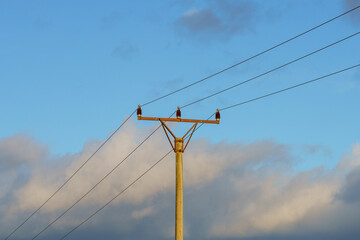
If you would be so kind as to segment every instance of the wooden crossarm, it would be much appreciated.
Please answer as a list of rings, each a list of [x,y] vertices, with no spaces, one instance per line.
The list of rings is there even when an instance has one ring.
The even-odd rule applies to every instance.
[[[198,123],[206,123],[215,124],[219,124],[220,121],[218,120],[206,120],[190,119],[166,118],[150,117],[146,117],[138,116],[138,120],[144,120],[155,121],[172,122],[181,122]]]

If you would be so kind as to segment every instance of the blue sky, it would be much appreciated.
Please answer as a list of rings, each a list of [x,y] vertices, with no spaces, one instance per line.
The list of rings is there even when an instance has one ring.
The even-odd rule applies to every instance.
[[[106,138],[137,106],[205,77],[254,55],[311,28],[360,4],[358,0],[314,0],[293,1],[287,0],[218,1],[175,0],[171,1],[0,1],[0,106],[1,114],[0,137],[4,152],[0,170],[3,178],[11,173],[17,175],[1,189],[3,198],[2,207],[6,208],[9,199],[36,185],[32,176],[45,166],[61,166],[69,173],[73,164],[79,162]],[[281,165],[285,175],[287,171],[294,176],[322,167],[325,172],[338,172],[340,162],[358,155],[360,113],[357,109],[360,101],[360,69],[356,68],[321,81],[223,112],[220,126],[205,126],[196,133],[194,145],[207,149],[214,147],[260,146],[271,149],[262,153],[263,160],[254,164],[255,171],[276,156],[285,159],[291,170]],[[180,106],[260,74],[358,32],[360,24],[360,9],[351,13],[270,52],[208,80],[143,108],[143,116],[167,116]],[[356,36],[284,68],[210,99],[182,110],[184,118],[206,118],[218,108],[222,108],[355,65],[360,63],[360,35]],[[142,139],[155,124],[132,120],[127,127],[129,144],[124,136],[118,141],[129,147]],[[232,236],[223,236],[221,230],[209,230],[209,236],[222,238],[271,237],[286,230],[275,227],[268,231],[254,227],[241,233],[234,231]],[[17,214],[13,223],[35,205],[23,203],[23,212]],[[165,150],[169,148],[160,133],[156,142],[165,146],[153,145]],[[353,169],[349,167],[339,184],[346,186],[346,177]],[[131,240],[132,231],[115,232]],[[41,159],[39,164],[37,157],[21,158],[28,151]],[[167,193],[159,197],[157,189],[152,196],[171,200]],[[54,186],[65,177],[61,175],[51,181]],[[136,224],[151,226],[141,218]],[[44,193],[53,189],[39,186]],[[220,181],[232,181],[222,177],[214,178]],[[297,227],[288,231],[295,236]],[[189,230],[190,237],[199,234]],[[204,176],[207,182],[216,180]],[[43,179],[52,179],[44,173]],[[177,133],[185,130],[178,126]],[[188,151],[197,151],[194,146]],[[208,145],[202,146],[204,140]]]

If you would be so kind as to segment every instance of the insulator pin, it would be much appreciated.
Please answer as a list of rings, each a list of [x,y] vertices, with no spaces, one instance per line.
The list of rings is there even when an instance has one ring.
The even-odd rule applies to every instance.
[[[141,117],[142,113],[141,107],[142,106],[138,105],[137,112],[137,116],[140,117]]]
[[[220,120],[220,113],[218,108],[216,111],[215,117],[217,122],[218,121]]]
[[[181,114],[180,107],[178,107],[176,112],[176,116],[178,120],[179,119],[181,118]]]

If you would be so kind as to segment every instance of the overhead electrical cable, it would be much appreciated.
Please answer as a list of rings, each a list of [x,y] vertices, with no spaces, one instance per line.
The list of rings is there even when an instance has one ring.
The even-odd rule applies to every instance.
[[[143,144],[162,126],[160,125],[149,135],[136,147],[121,161],[114,167],[113,167],[111,171],[109,172],[99,181],[83,195],[69,207],[64,211],[56,218],[44,228],[37,234],[30,240],[34,240],[35,239],[45,231],[52,225],[57,221],[69,211],[76,205],[84,198],[102,182],[111,174],[126,160]]]
[[[261,77],[292,64],[308,57],[312,55],[320,52],[335,45],[340,43],[353,37],[359,34],[360,34],[360,32],[358,32],[353,34],[335,42],[328,45],[310,53],[291,61],[287,63],[272,69],[256,76],[224,89],[220,91],[214,93],[182,106],[181,107],[181,108],[185,108],[197,103],[205,100],[227,91],[249,82]]]
[[[331,76],[347,71],[355,68],[360,67],[360,64],[359,64],[352,66],[332,73],[331,73],[315,79],[311,80],[289,87],[273,92],[264,95],[259,97],[255,98],[242,102],[229,106],[222,108],[219,110],[223,111],[239,106],[245,104],[265,98],[279,93],[293,89],[298,87],[312,83]]]
[[[136,179],[132,182],[125,188],[104,205],[96,211],[83,221],[70,231],[58,240],[62,240],[64,239],[74,231],[84,224],[94,216],[97,214],[122,194],[132,186],[146,174],[158,164],[174,150],[171,150],[160,159],[156,162],[149,168]]]
[[[232,65],[226,68],[206,77],[176,90],[157,98],[143,104],[140,106],[145,106],[149,104],[153,103],[169,96],[186,89],[200,83],[218,75],[227,71],[231,69],[249,61],[264,54],[273,50],[294,40],[323,26],[356,10],[360,8],[360,5],[359,5],[347,11],[320,24],[301,33],[282,42],[270,48],[256,54],[246,59]]]
[[[249,82],[258,78],[265,75],[280,69],[291,64],[303,59],[328,48],[344,41],[359,34],[360,32],[356,33],[335,42],[319,49],[287,63],[266,72],[256,76],[247,80],[234,85],[230,87],[207,96],[203,98],[197,100],[191,103],[185,105],[180,108],[184,108],[197,103],[205,100],[209,98],[217,95],[239,86],[245,83]],[[148,136],[144,142],[143,142],[123,160],[102,179],[96,184],[84,195],[71,206],[61,214],[41,231],[31,240],[33,240],[36,238],[58,220],[78,203],[87,195],[94,189],[118,167],[120,166],[123,161],[124,161],[134,152],[156,131],[161,127],[159,126],[153,133]]]
[[[96,150],[81,166],[77,168],[73,174],[69,177],[66,180],[54,193],[47,198],[45,202],[44,202],[33,212],[18,226],[4,239],[6,240],[8,239],[19,229],[31,218],[45,205],[65,186],[92,158],[115,134],[115,133],[119,131],[122,126],[127,122],[136,111],[135,109],[121,124],[116,130],[112,132],[110,136],[99,146]]]
[[[188,88],[211,78],[231,69],[255,58],[277,48],[310,32],[325,25],[354,11],[360,8],[360,5],[349,10],[326,21],[314,27],[291,38],[272,47],[257,54],[253,56],[215,73],[200,80],[192,83],[162,96],[145,103],[141,106],[145,106],[167,97]],[[18,226],[8,235],[6,236],[4,240],[8,239],[42,208],[77,174],[88,162],[114,135],[130,118],[136,111],[135,109],[124,122],[108,137],[90,157],[70,176],[51,196],[33,212]]]
[[[137,178],[132,182],[125,188],[120,192],[117,194],[104,205],[101,207],[75,227],[59,239],[59,240],[63,240],[64,239],[74,231],[84,224],[94,216],[102,210],[127,190],[139,180],[152,169],[157,165],[170,154],[174,150],[171,150],[168,152],[156,162],[151,166]],[[194,130],[196,131],[203,125],[205,124],[203,123],[202,123]],[[207,119],[209,120],[214,114],[213,114]],[[189,138],[189,135],[185,137],[185,139]]]
[[[100,180],[84,194],[69,207],[64,211],[56,218],[52,221],[44,228],[31,239],[32,240],[36,239],[39,236],[44,232],[51,226],[56,222],[69,211],[83,199],[111,174],[124,162],[137,150],[154,134],[157,130],[161,128],[161,125],[160,125],[153,131],[139,144],[124,158],[114,167]],[[175,113],[174,111],[169,117],[172,117]]]
[[[292,89],[312,83],[328,77],[336,75],[355,68],[360,67],[360,64],[358,64],[343,69],[311,80],[286,88],[252,99],[236,104],[221,108],[220,110],[223,111],[242,105],[255,101],[274,95]],[[87,218],[73,228],[59,239],[59,240],[63,240],[64,239],[77,229],[88,221],[102,210],[107,206],[113,201],[120,196],[132,186],[153,168],[173,151],[174,150],[171,150],[167,153],[148,169],[124,189],[113,197],[112,199],[93,213]],[[203,124],[200,124],[196,129],[195,131],[199,129]],[[210,119],[214,116],[214,113],[207,118]]]

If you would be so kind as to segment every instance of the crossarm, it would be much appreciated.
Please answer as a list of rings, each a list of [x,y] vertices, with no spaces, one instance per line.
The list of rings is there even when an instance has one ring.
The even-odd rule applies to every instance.
[[[190,119],[166,118],[148,117],[146,117],[138,116],[138,120],[144,120],[155,121],[172,122],[182,122],[199,123],[206,123],[215,124],[219,124],[220,121],[218,120],[206,120]]]

